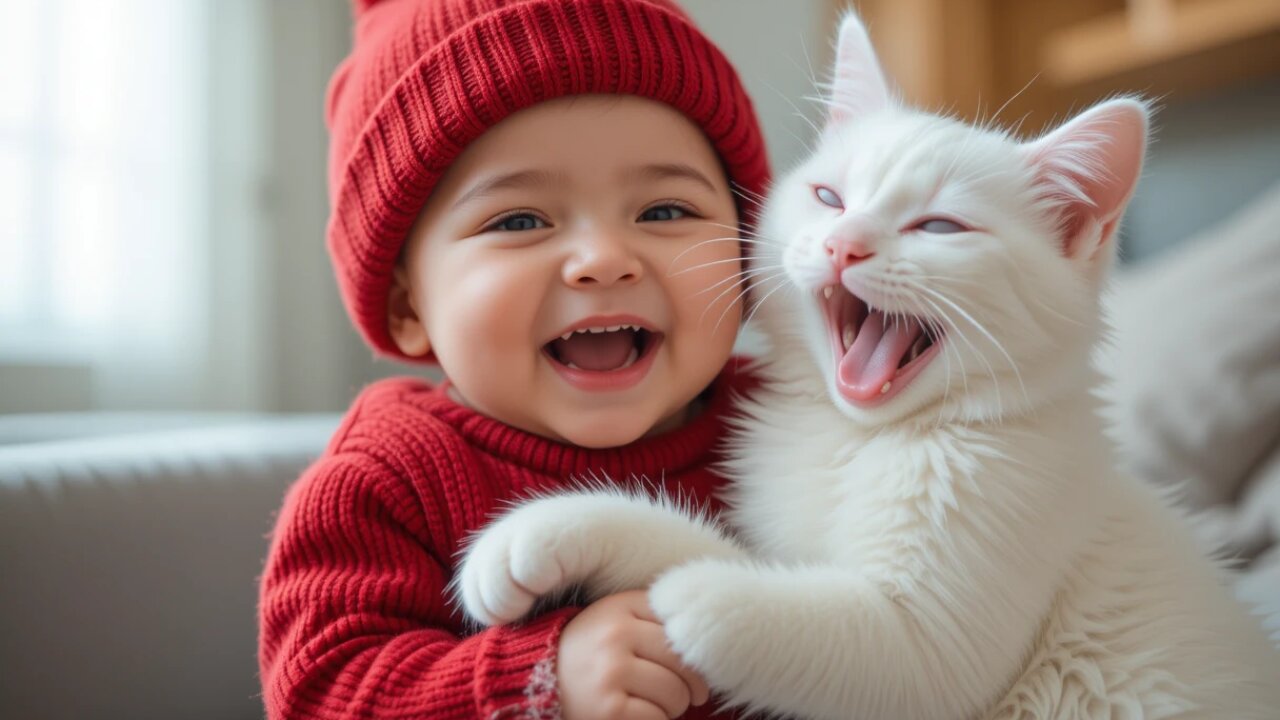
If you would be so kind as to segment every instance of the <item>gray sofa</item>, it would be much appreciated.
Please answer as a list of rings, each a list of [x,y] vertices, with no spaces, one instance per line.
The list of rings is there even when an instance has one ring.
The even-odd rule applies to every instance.
[[[255,653],[256,586],[273,517],[286,487],[323,448],[338,421],[338,415],[292,416],[158,415],[50,416],[0,416],[0,719],[168,718],[233,720],[262,717]]]

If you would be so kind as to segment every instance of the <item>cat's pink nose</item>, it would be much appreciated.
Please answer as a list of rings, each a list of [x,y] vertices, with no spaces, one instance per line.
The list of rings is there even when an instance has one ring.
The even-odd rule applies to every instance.
[[[841,272],[848,267],[868,259],[875,255],[867,241],[861,237],[830,237],[824,243],[826,251],[836,268],[837,272]]]

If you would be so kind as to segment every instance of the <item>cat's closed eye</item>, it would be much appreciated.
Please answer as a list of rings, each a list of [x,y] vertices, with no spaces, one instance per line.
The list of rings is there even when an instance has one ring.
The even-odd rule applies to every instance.
[[[815,186],[814,191],[817,199],[825,205],[842,210],[844,209],[843,203],[839,195],[829,188],[824,186]]]
[[[945,234],[965,232],[970,229],[957,222],[943,218],[931,218],[916,224],[913,228],[927,233],[938,234]]]

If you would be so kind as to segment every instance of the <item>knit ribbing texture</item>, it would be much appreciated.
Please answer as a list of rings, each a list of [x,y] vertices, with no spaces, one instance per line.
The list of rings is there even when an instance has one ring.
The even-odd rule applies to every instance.
[[[450,400],[446,386],[432,388],[414,378],[393,378],[370,385],[358,397],[323,454],[287,492],[272,534],[259,594],[259,668],[268,719],[427,718],[443,720],[491,720],[495,718],[552,718],[558,716],[555,665],[561,630],[580,608],[564,607],[519,625],[477,630],[463,622],[447,592],[464,540],[512,502],[533,493],[566,489],[576,480],[625,482],[632,473],[646,477],[630,486],[652,492],[656,487],[718,513],[724,479],[714,472],[734,395],[748,393],[755,383],[743,360],[733,359],[709,390],[703,410],[684,427],[619,448],[593,450],[565,445],[505,425]],[[697,708],[686,718],[711,718],[707,708]]]

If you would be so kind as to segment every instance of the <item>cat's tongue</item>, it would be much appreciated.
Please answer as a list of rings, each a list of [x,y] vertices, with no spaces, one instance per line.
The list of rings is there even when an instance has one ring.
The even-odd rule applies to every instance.
[[[899,317],[889,320],[881,310],[872,310],[862,323],[851,346],[845,353],[838,366],[838,378],[845,393],[858,400],[869,401],[880,395],[884,386],[892,380],[903,358],[911,346],[924,330],[916,319]]]
[[[557,339],[553,341],[553,348],[562,363],[574,365],[584,370],[603,371],[618,369],[626,362],[635,347],[634,332],[629,329],[609,332],[595,333],[576,333],[567,340]]]

